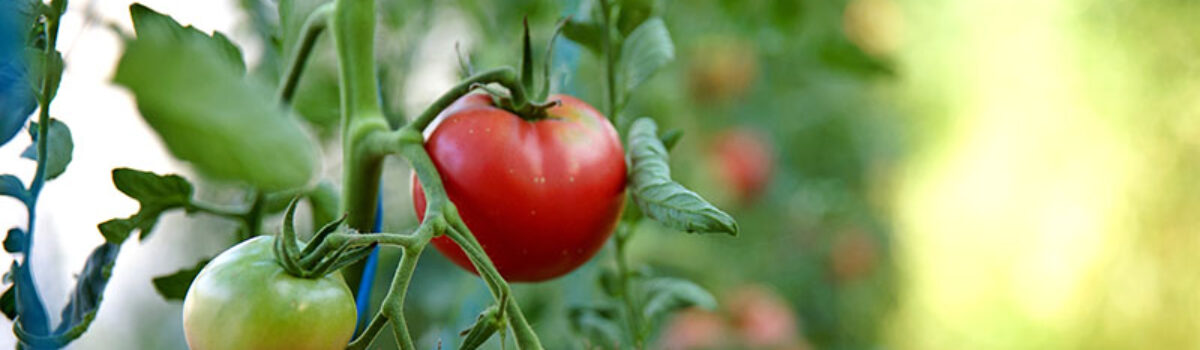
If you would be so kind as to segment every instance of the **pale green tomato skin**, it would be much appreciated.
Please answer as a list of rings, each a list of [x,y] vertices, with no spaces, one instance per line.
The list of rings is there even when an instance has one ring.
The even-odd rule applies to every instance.
[[[307,279],[291,276],[278,264],[273,255],[273,237],[261,236],[243,242],[220,254],[201,270],[186,294],[183,312],[183,323],[188,346],[193,350],[310,350],[343,349],[351,339],[355,327],[356,315],[355,300],[338,272],[319,278]]]

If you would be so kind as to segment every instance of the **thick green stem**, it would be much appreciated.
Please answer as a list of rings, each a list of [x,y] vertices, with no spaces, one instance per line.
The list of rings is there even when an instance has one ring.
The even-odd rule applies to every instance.
[[[292,54],[290,61],[279,89],[279,99],[285,103],[290,102],[298,85],[300,78],[317,40],[327,27],[334,8],[330,2],[315,9],[308,17],[301,32],[302,39]]]
[[[343,130],[347,129],[349,119],[372,118],[376,117],[383,118],[379,102],[374,52],[375,38],[375,0],[336,0],[332,21],[332,28],[335,46],[337,50],[340,75],[342,109],[343,119]]]
[[[337,0],[334,5],[331,27],[338,58],[341,95],[343,150],[343,211],[348,214],[346,222],[348,226],[361,232],[369,232],[373,225],[383,161],[383,156],[363,151],[363,141],[372,133],[387,130],[388,126],[379,106],[374,56],[375,0]],[[363,263],[359,262],[342,271],[348,284],[357,286],[362,277]]]

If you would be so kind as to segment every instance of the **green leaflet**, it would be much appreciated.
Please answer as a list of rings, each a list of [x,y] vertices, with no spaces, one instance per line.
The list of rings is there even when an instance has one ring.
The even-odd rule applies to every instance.
[[[165,300],[183,300],[192,282],[198,274],[209,261],[209,259],[205,259],[190,267],[181,269],[172,274],[156,277],[152,281],[155,289]]]
[[[733,218],[706,201],[697,194],[687,189],[671,179],[667,151],[657,134],[657,127],[653,120],[648,118],[640,118],[633,123],[628,134],[628,149],[631,166],[630,182],[634,201],[645,215],[669,227],[691,233],[703,232],[737,234],[739,230],[737,223]]]
[[[130,217],[122,219],[113,219],[97,225],[99,229],[108,242],[118,244],[126,240],[133,230],[140,230],[139,238],[144,239],[151,233],[160,215],[167,210],[179,208],[186,208],[191,204],[192,186],[187,180],[177,175],[162,175],[126,168],[117,168],[112,171],[113,184],[123,193],[139,202],[139,211]]]
[[[56,119],[51,118],[49,122],[47,152],[48,154],[46,166],[46,179],[50,180],[55,178],[62,174],[72,159],[73,143],[71,133],[66,124]],[[31,137],[34,141],[22,154],[22,157],[36,161],[39,157],[37,150],[37,137],[40,127],[37,122],[31,122],[28,130]]]
[[[708,291],[691,281],[676,278],[664,277],[650,279],[640,283],[641,299],[644,300],[643,317],[650,319],[681,309],[694,306],[709,310],[715,309],[717,305],[715,298]]]
[[[238,48],[221,35],[209,36],[191,27],[182,27],[169,17],[135,4],[130,8],[138,38],[127,42],[113,81],[130,89],[145,120],[161,137],[170,152],[177,157],[190,162],[204,174],[217,178],[243,181],[265,191],[276,191],[304,186],[315,176],[317,148],[300,126],[275,99],[273,92],[265,86],[247,79]]]
[[[621,48],[618,72],[621,74],[622,94],[627,96],[638,86],[649,78],[657,71],[675,58],[675,49],[663,20],[657,17],[653,17],[640,24],[625,40]]]

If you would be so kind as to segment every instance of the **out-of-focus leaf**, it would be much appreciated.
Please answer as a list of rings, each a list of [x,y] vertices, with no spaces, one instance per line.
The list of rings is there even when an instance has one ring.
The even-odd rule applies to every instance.
[[[596,347],[610,349],[618,348],[621,341],[621,326],[617,323],[618,313],[614,307],[574,307],[569,309],[568,314],[569,325],[572,331],[581,336],[585,337]]]
[[[822,62],[828,66],[863,75],[876,75],[891,76],[895,73],[892,67],[884,61],[871,56],[864,52],[858,47],[847,41],[830,39],[820,46],[819,51],[819,56]]]
[[[622,45],[618,71],[620,72],[623,91],[626,95],[643,82],[651,77],[655,72],[675,58],[675,49],[665,25],[661,18],[655,17],[647,20],[640,25],[627,37]]]
[[[169,17],[137,4],[130,7],[138,39],[129,41],[118,65],[114,81],[130,89],[134,94],[143,118],[160,136],[172,154],[195,165],[202,173],[218,178],[244,181],[266,192],[305,186],[314,175],[317,161],[315,145],[297,124],[275,100],[273,94],[267,87],[248,80],[244,75],[245,66],[230,53],[235,49],[227,40],[208,36],[193,28],[181,26]]]
[[[90,255],[80,274],[70,300],[62,312],[61,322],[55,330],[56,337],[61,344],[66,344],[82,335],[95,317],[99,309],[105,289],[112,273],[112,269],[120,251],[120,244],[104,243],[96,248]]]
[[[15,286],[9,286],[0,296],[0,312],[2,312],[7,319],[12,320],[17,316],[16,307]]]
[[[6,252],[13,253],[21,252],[23,250],[26,238],[24,230],[15,227],[9,229],[3,241],[3,247]]]
[[[0,145],[5,144],[17,135],[37,106],[36,91],[29,81],[30,70],[24,54],[26,39],[30,24],[27,14],[32,10],[28,7],[34,3],[27,1],[10,1],[0,1]]]
[[[24,204],[28,204],[30,200],[30,196],[23,183],[20,179],[13,175],[8,174],[0,175],[0,196],[7,196],[15,198],[19,200]]]
[[[71,133],[66,124],[56,119],[50,119],[50,128],[48,131],[47,151],[48,155],[46,166],[46,179],[53,179],[65,172],[67,166],[72,159],[73,147],[73,141]],[[37,137],[40,127],[37,122],[30,123],[29,133],[34,142],[22,154],[21,156],[35,161],[39,158],[37,152]]]
[[[182,300],[185,296],[192,282],[198,274],[211,259],[205,259],[192,267],[183,269],[169,275],[155,277],[152,281],[157,292],[167,300]]]
[[[623,36],[627,36],[651,16],[654,15],[655,7],[655,0],[622,0],[620,3],[620,13],[617,19],[617,28]]]
[[[629,157],[632,165],[630,181],[634,201],[645,215],[669,227],[687,232],[704,232],[738,234],[739,227],[734,219],[699,196],[671,179],[667,151],[661,140],[657,137],[657,127],[653,120],[641,117],[632,124],[629,134]]]
[[[650,320],[673,311],[694,306],[711,310],[717,306],[715,298],[706,290],[693,282],[677,278],[659,277],[639,282],[640,297],[644,302],[642,313],[644,318]]]
[[[590,50],[595,54],[600,54],[602,51],[602,43],[604,32],[603,27],[598,23],[581,21],[573,19],[567,21],[563,26],[563,35],[570,40],[577,43]]]
[[[183,177],[176,175],[162,175],[126,168],[117,168],[112,171],[113,182],[117,189],[139,202],[139,211],[128,218],[110,220],[100,224],[99,229],[108,242],[119,244],[129,237],[131,232],[136,229],[141,231],[139,238],[144,239],[151,233],[160,215],[167,210],[177,208],[188,208],[193,190],[192,185]]]

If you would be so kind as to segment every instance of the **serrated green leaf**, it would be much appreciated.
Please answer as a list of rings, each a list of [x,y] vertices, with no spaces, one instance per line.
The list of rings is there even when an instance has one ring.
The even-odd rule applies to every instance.
[[[177,175],[162,175],[126,168],[117,168],[112,171],[113,182],[118,190],[139,202],[139,211],[127,219],[113,219],[100,224],[98,228],[109,242],[118,244],[124,241],[134,229],[140,231],[139,239],[145,239],[152,231],[160,215],[167,210],[179,208],[187,208],[190,204],[193,187],[186,179]]]
[[[630,183],[634,201],[643,214],[669,227],[686,232],[720,232],[737,235],[739,228],[734,219],[699,196],[671,179],[667,150],[657,135],[657,127],[653,120],[648,118],[640,118],[634,122],[629,131],[629,157],[631,162]]]
[[[305,186],[314,175],[317,161],[315,145],[299,126],[278,103],[269,88],[246,78],[244,65],[231,53],[234,48],[227,40],[206,35],[191,27],[184,28],[170,18],[139,5],[132,5],[131,10],[138,38],[127,42],[113,81],[132,90],[142,116],[159,135],[173,155],[189,162],[204,174],[218,178],[244,181],[262,190],[275,191]]]
[[[55,335],[59,344],[66,344],[82,335],[94,319],[99,309],[106,286],[111,277],[112,270],[120,251],[120,244],[104,243],[93,250],[79,275],[75,288],[68,303],[63,309],[59,326],[55,329]]]
[[[675,58],[675,49],[665,25],[661,18],[653,17],[640,24],[625,40],[622,45],[618,71],[621,75],[621,82],[623,89],[623,95],[628,95],[635,88],[648,79],[657,71]]]
[[[600,54],[602,51],[602,43],[604,32],[603,27],[598,23],[574,20],[569,20],[564,24],[562,35],[572,41],[577,43],[591,51],[595,54]]]
[[[192,282],[198,274],[211,259],[205,259],[192,267],[183,269],[169,275],[160,276],[153,279],[154,286],[157,292],[167,300],[182,300],[185,296]]]
[[[716,300],[709,291],[690,281],[676,278],[660,277],[643,281],[639,285],[641,300],[645,301],[643,308],[643,317],[650,319],[681,309],[691,307],[698,307],[711,310],[716,308]]]
[[[29,193],[25,188],[23,183],[20,179],[13,175],[8,174],[0,175],[0,196],[8,196],[19,200],[24,204],[29,202]]]
[[[53,179],[65,172],[67,166],[72,159],[73,147],[73,141],[71,133],[66,124],[56,119],[50,119],[50,128],[48,132],[48,136],[47,153],[49,154],[46,165],[46,179]],[[35,141],[22,154],[23,157],[36,161],[39,157],[37,153],[37,137],[40,127],[37,122],[30,123],[29,131],[31,138]]]

